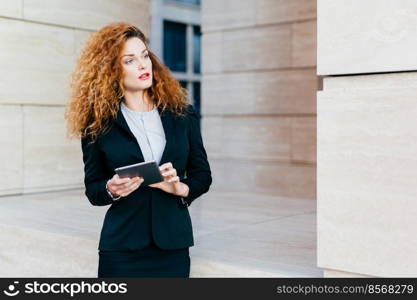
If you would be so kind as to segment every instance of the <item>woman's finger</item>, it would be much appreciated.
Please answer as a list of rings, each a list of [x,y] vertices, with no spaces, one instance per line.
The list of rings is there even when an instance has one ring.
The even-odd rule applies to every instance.
[[[139,187],[143,181],[143,179],[141,179],[134,183],[130,186],[126,188],[124,188],[118,193],[124,197],[128,195]]]
[[[166,164],[162,164],[164,165],[159,166],[159,170],[162,172],[166,171],[168,168]]]
[[[140,181],[140,178],[138,177],[133,177],[135,178],[131,178],[131,181],[127,183],[126,182],[126,187],[134,186],[136,184]]]
[[[173,166],[171,162],[168,162],[160,166],[159,167],[159,168],[161,172],[166,172],[164,171],[169,170],[173,168]]]
[[[137,181],[137,179],[134,179],[137,178],[138,177],[135,177],[136,178],[130,178],[126,178],[127,180],[119,184],[118,187],[120,189],[127,188],[129,187]]]
[[[176,169],[173,168],[168,171],[163,172],[162,175],[165,176],[176,176]]]
[[[138,188],[143,181],[144,181],[142,177],[134,177],[136,178],[132,178],[129,182],[124,184],[118,185],[114,188],[114,191],[118,194],[123,196],[124,195],[128,194],[132,191]]]
[[[167,181],[170,182],[179,182],[179,178],[180,177],[176,176],[171,178]]]
[[[127,185],[126,189],[130,190],[131,189],[135,189],[137,185],[138,187],[142,181],[141,182],[141,178],[137,177],[135,177],[135,178],[131,180],[131,182]]]
[[[114,178],[114,184],[120,185],[126,183],[130,181],[130,178],[126,177],[128,178],[121,178],[117,176],[117,177]]]

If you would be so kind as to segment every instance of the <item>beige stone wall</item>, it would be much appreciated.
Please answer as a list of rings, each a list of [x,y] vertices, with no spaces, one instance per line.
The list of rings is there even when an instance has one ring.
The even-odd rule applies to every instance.
[[[324,275],[329,277],[352,273],[350,276],[403,277],[417,277],[417,241],[414,234],[417,223],[417,181],[416,172],[417,134],[415,129],[417,125],[417,72],[400,72],[417,69],[417,46],[415,22],[417,14],[417,2],[410,0],[399,1],[387,0],[354,1],[348,0],[334,1],[330,0],[318,0],[318,75],[350,75],[324,78],[323,91],[318,93],[317,114],[318,147],[317,156],[317,194],[318,266],[327,269]]]
[[[2,168],[2,175],[0,179],[0,195],[23,193],[27,192],[56,190],[82,186],[83,167],[79,140],[69,140],[65,138],[64,108],[68,99],[69,76],[74,65],[79,50],[89,33],[113,21],[124,20],[137,25],[148,34],[149,28],[149,0],[107,0],[103,1],[95,0],[87,1],[75,0],[7,0],[0,2],[0,38],[1,42],[0,69],[0,144],[0,164]]]
[[[317,88],[316,65],[316,0],[252,0],[238,1],[211,0],[202,2],[202,65],[203,75],[202,98],[202,128],[206,146],[213,171],[213,186],[222,190],[244,191],[257,193],[262,192],[291,197],[315,199],[316,175],[316,92]]]
[[[416,1],[412,0],[378,0],[356,1],[342,0],[338,1],[328,0],[318,0],[318,10],[322,16],[318,21],[319,32],[318,55],[318,74],[325,75],[348,74],[401,71],[417,70],[417,64],[415,34],[417,23],[417,14]]]

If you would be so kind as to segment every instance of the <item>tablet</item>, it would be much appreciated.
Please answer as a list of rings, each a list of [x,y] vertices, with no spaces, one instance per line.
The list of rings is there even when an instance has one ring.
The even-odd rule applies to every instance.
[[[156,183],[164,181],[164,179],[162,175],[156,162],[157,161],[148,161],[135,164],[121,167],[114,170],[119,176],[120,178],[124,178],[128,177],[130,178],[138,176],[143,178],[144,180],[141,185],[147,185]]]

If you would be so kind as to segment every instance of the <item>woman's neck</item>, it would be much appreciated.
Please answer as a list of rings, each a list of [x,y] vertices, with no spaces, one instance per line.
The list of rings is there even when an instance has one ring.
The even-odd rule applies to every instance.
[[[125,92],[124,103],[128,108],[134,111],[141,112],[146,112],[150,111],[154,108],[154,104],[150,99],[147,93],[143,91],[139,91],[137,92]]]

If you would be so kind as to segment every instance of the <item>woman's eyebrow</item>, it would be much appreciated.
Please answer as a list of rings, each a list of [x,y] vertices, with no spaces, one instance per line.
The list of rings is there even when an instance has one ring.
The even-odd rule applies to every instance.
[[[126,54],[121,57],[128,56],[136,56],[133,54]],[[143,53],[149,49],[145,49],[141,52]]]

